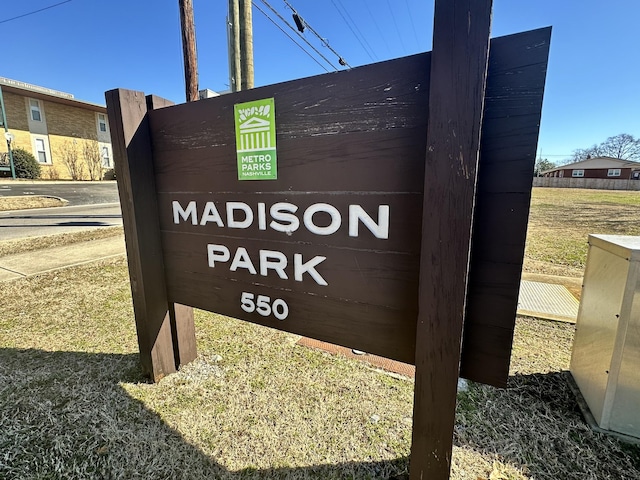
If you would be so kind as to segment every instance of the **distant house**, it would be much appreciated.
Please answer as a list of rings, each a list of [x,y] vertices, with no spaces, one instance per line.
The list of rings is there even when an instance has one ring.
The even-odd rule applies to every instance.
[[[3,108],[6,125],[0,127],[12,136],[11,148],[22,148],[32,153],[42,167],[42,178],[58,179],[69,179],[75,177],[79,179],[101,178],[107,170],[113,168],[113,157],[106,108],[100,105],[78,100],[71,94],[0,77],[0,108]],[[7,146],[3,140],[0,144],[0,156],[6,156]]]
[[[543,172],[540,175],[544,177],[569,178],[583,178],[632,180],[640,180],[640,162],[636,162],[608,157],[597,157],[557,167]]]

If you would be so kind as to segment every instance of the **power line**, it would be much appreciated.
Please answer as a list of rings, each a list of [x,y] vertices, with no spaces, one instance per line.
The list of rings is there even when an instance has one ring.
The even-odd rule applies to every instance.
[[[296,42],[294,38],[288,33],[279,25],[258,5],[254,2],[252,2],[255,7],[268,19],[279,29],[295,44],[322,68],[329,74],[329,70],[323,65],[310,53],[306,50],[300,44]]]
[[[319,35],[311,26],[311,25],[304,21],[304,26],[306,26],[323,44],[327,48],[338,57],[340,65],[346,66],[352,68],[341,55],[330,46],[327,39]],[[286,0],[283,2],[293,11],[295,15],[297,15],[299,19],[301,19],[294,7]],[[263,2],[266,0],[262,0]]]
[[[386,46],[388,53],[391,54],[391,49],[387,40],[382,31],[371,10],[369,6],[369,2],[365,1],[364,3],[367,10],[378,32],[379,36],[384,42]]]
[[[18,19],[38,13],[64,4],[67,3],[71,2],[73,0],[66,0],[61,2],[33,11],[7,19],[0,21],[0,24],[4,23]]]
[[[338,68],[336,67],[320,52],[305,38],[285,19],[265,0],[259,0],[267,7],[284,23],[292,30],[310,47],[326,62],[335,70],[338,71]]]
[[[352,27],[345,16],[339,8],[335,1],[336,0],[331,0],[334,6],[344,21],[355,37],[367,54],[372,61],[375,61],[372,55],[376,56],[375,55],[369,44],[366,39],[363,35],[342,3],[338,0],[338,2],[342,8],[353,25]],[[353,28],[354,26],[358,33],[357,35]],[[367,47],[363,44],[366,43]]]
[[[387,0],[387,4],[389,8],[393,22],[394,26],[399,38],[403,51],[407,52],[406,51],[406,48],[402,39],[394,13],[392,8],[389,2],[389,0]]]
[[[410,21],[416,42],[418,49],[420,48],[420,44],[419,42],[417,33],[411,12],[410,8],[409,7],[408,0],[405,0],[405,6],[406,6]]]

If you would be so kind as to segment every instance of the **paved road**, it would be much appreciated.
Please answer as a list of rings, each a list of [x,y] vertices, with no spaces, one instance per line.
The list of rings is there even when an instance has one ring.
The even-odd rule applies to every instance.
[[[49,182],[9,181],[2,181],[0,184],[0,196],[44,195],[64,198],[69,201],[69,206],[101,204],[108,203],[119,203],[116,181],[106,182]]]
[[[110,203],[108,204],[70,206],[16,211],[0,212],[0,240],[5,240],[73,232],[97,228],[122,225],[121,211],[119,203]]]

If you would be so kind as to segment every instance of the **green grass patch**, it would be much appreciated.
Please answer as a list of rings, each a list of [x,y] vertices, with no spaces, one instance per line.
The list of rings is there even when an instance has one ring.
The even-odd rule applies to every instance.
[[[525,256],[525,271],[573,276],[580,276],[586,264],[589,234],[640,235],[640,192],[573,189],[545,188],[533,188]]]

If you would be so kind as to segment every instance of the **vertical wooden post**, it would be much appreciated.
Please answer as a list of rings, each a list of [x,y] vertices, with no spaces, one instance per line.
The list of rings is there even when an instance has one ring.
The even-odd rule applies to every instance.
[[[174,313],[168,302],[167,297],[160,234],[150,135],[147,116],[147,100],[142,92],[117,89],[105,93],[110,126],[116,173],[122,211],[134,309],[142,369],[154,382],[176,371],[176,358],[172,336],[171,317]],[[151,106],[168,105],[167,101],[156,97],[148,99]]]
[[[185,79],[186,101],[196,101],[198,98],[198,76],[195,31],[192,0],[179,0],[179,5],[183,50]]]
[[[252,19],[252,0],[240,0],[240,44],[241,66],[241,90],[250,89],[254,87],[254,71],[253,48]]]
[[[477,168],[488,57],[492,0],[435,0],[433,46],[431,66],[420,269],[419,308],[416,337],[416,372],[410,478],[436,480],[449,478],[458,376]]]
[[[193,308],[185,305],[169,303],[168,307],[169,311],[172,336],[176,368],[182,365],[189,363],[195,359],[197,355],[197,350]],[[147,105],[147,111],[153,110],[172,105],[174,103],[152,94],[146,97]]]
[[[241,65],[240,42],[240,13],[239,0],[229,0],[229,7],[228,20],[230,24],[229,39],[229,52],[230,78],[230,87],[233,92],[239,91],[241,88]]]

